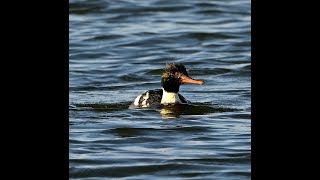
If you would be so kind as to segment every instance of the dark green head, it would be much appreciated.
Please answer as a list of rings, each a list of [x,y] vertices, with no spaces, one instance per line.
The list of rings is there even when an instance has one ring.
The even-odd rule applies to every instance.
[[[172,64],[167,64],[161,79],[161,84],[165,91],[170,92],[179,92],[179,88],[181,84],[185,83],[198,84],[202,84],[205,82],[200,80],[195,80],[190,77],[189,76],[184,65],[183,65],[179,63],[174,63]]]

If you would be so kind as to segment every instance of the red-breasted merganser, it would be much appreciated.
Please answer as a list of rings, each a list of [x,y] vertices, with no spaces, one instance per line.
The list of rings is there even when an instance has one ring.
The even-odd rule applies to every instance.
[[[190,77],[187,72],[185,66],[179,63],[174,63],[172,64],[167,64],[163,74],[161,81],[162,89],[149,90],[142,94],[138,96],[130,106],[131,107],[148,107],[156,105],[165,104],[163,105],[172,104],[189,104],[190,102],[183,97],[179,92],[179,88],[181,84],[188,83],[192,84],[196,84],[200,85],[205,83],[201,80],[196,80]]]

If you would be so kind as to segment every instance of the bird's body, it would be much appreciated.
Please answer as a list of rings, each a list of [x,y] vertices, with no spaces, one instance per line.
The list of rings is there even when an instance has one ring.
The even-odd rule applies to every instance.
[[[167,92],[163,89],[156,89],[154,90],[149,90],[138,96],[132,104],[133,106],[140,107],[145,107],[156,106],[162,104],[187,104],[191,102],[187,100],[179,93]]]
[[[164,104],[162,105],[173,104],[188,104],[191,102],[187,100],[179,93],[179,88],[181,84],[185,83],[198,84],[202,84],[205,82],[200,80],[195,80],[188,76],[188,74],[185,68],[182,64],[167,64],[167,65],[161,79],[162,89],[149,90],[138,96],[130,106],[131,107],[147,107],[159,105]]]

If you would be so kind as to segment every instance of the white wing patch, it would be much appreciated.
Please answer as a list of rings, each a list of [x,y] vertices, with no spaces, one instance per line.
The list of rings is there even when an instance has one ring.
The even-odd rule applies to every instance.
[[[140,105],[139,104],[139,102],[141,95],[140,95],[135,99],[134,104],[136,106]]]

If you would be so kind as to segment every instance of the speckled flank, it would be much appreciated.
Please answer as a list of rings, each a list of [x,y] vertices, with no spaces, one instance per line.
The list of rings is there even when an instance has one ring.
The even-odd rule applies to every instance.
[[[163,92],[162,93],[162,89],[156,89],[154,90],[149,90],[138,96],[137,97],[134,101],[130,106],[129,108],[140,107],[149,107],[153,105],[160,105],[161,100]]]

